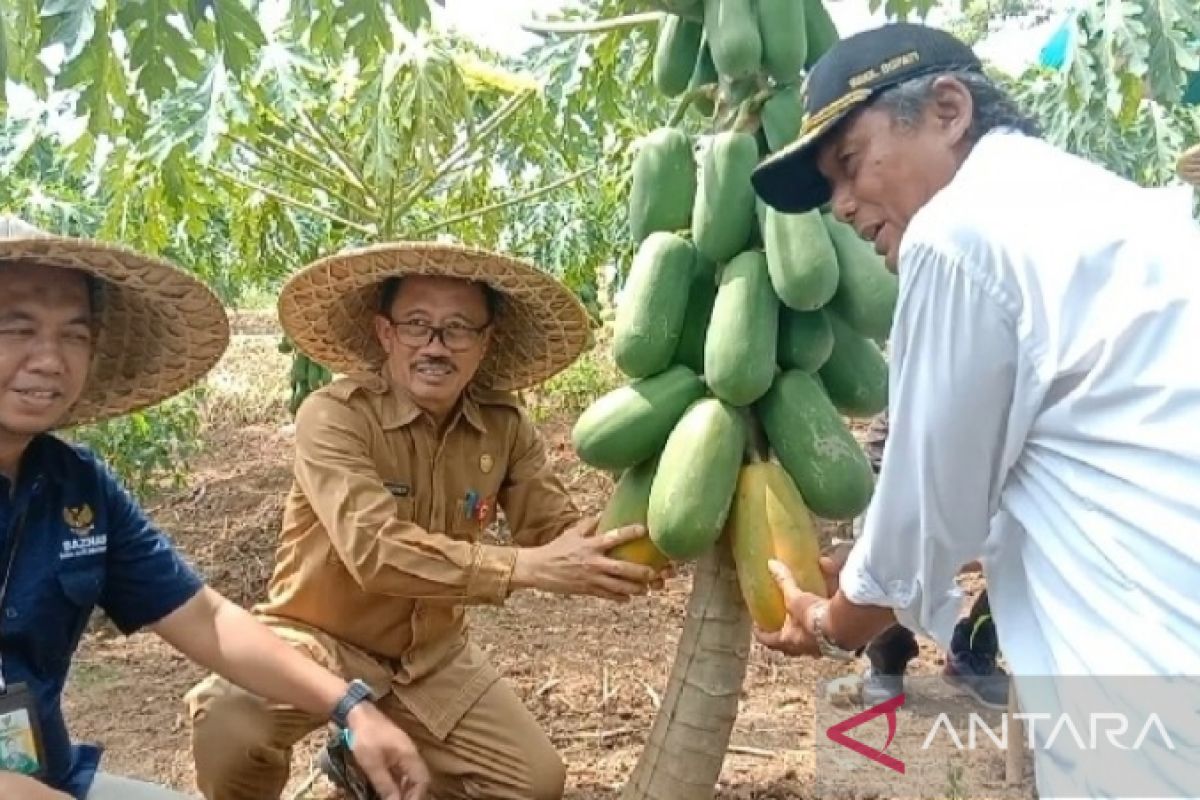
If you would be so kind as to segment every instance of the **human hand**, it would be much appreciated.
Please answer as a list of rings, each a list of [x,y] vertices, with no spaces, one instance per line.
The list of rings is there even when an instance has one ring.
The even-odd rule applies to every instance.
[[[372,704],[363,701],[353,708],[347,718],[348,727],[352,735],[351,751],[360,769],[374,787],[381,800],[425,800],[430,789],[431,777],[428,768],[409,736],[397,727]]]
[[[825,579],[826,587],[826,597],[831,597],[838,592],[840,584],[839,576],[848,559],[853,543],[849,542],[842,542],[825,550],[819,558],[818,565]]]
[[[792,656],[803,656],[820,657],[821,653],[809,615],[813,607],[825,599],[816,594],[807,592],[798,587],[790,570],[780,561],[773,559],[768,562],[768,567],[783,596],[786,613],[784,624],[778,631],[770,632],[755,627],[754,634],[757,641],[770,649]],[[826,573],[827,586],[832,585],[831,595],[836,589],[836,576],[843,562],[836,553],[820,559],[822,571]]]
[[[21,798],[21,800],[71,800],[70,796],[49,787],[39,781],[22,774],[0,770],[0,797],[9,798]]]
[[[572,595],[589,595],[622,602],[628,601],[631,596],[645,594],[650,587],[660,587],[667,571],[657,571],[649,567],[608,557],[607,550],[647,535],[646,527],[638,525],[626,526],[595,535],[598,518],[590,517],[579,521],[554,540],[540,547],[519,549],[511,583],[520,588],[535,588],[554,593]]]

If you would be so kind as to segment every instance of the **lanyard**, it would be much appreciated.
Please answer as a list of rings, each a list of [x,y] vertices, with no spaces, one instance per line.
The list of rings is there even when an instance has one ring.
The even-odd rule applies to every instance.
[[[17,518],[14,526],[3,578],[0,584],[0,612],[2,612],[10,583],[20,540],[24,530],[26,517],[28,512],[28,504],[22,510]],[[0,696],[6,694],[8,688],[3,673],[3,653],[0,649]]]

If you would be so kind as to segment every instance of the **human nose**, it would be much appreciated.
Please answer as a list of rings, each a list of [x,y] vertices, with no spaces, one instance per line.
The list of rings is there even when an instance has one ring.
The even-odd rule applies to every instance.
[[[64,353],[65,346],[60,337],[50,334],[40,334],[33,337],[29,344],[30,350],[27,362],[29,369],[40,374],[57,375],[64,373],[66,366],[66,361]]]
[[[446,344],[444,337],[446,332],[446,328],[430,326],[428,339],[422,351],[431,351],[438,355],[449,354],[452,352]]]
[[[847,224],[851,223],[856,212],[856,203],[851,193],[844,182],[838,182],[833,185],[831,201],[831,209],[833,214],[838,221]]]

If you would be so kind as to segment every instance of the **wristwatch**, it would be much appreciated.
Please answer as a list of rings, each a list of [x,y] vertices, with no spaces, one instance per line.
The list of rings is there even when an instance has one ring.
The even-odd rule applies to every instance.
[[[332,721],[339,727],[344,729],[348,727],[347,718],[352,709],[362,702],[373,698],[373,692],[369,685],[359,679],[355,679],[350,682],[349,687],[335,708],[331,716]]]
[[[856,651],[843,649],[831,640],[824,629],[829,606],[828,601],[822,601],[814,605],[810,613],[813,626],[813,632],[822,656],[836,660],[849,661],[856,658]]]

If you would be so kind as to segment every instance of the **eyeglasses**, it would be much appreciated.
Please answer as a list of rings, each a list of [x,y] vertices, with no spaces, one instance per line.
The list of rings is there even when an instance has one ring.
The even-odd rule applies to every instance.
[[[427,346],[436,336],[446,348],[454,352],[464,352],[477,344],[484,332],[490,327],[490,323],[479,327],[473,327],[457,324],[442,326],[436,326],[421,322],[398,322],[388,319],[389,322],[395,331],[400,342],[407,346],[416,348]]]

